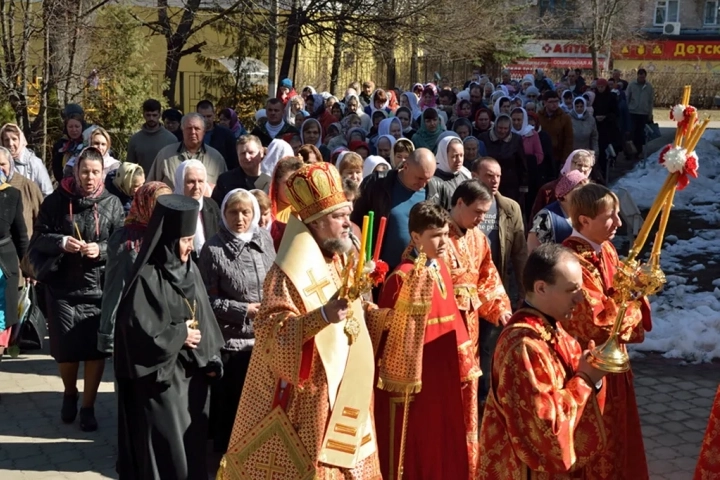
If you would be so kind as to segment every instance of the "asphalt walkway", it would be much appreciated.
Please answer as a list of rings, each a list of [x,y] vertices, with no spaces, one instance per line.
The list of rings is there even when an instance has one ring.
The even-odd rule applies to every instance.
[[[93,433],[81,432],[77,421],[69,426],[60,421],[59,414],[62,398],[62,383],[58,375],[56,365],[47,352],[26,354],[14,359],[5,357],[0,365],[0,478],[7,480],[71,480],[117,478],[114,468],[116,451],[116,407],[112,378],[112,365],[108,363],[95,408],[100,430]],[[720,377],[720,364],[686,365],[654,355],[633,360],[636,390],[652,480],[691,480],[710,409]]]

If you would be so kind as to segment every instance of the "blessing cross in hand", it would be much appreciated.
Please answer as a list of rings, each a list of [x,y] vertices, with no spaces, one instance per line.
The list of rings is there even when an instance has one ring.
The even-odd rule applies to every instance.
[[[282,467],[275,464],[276,457],[276,453],[270,453],[269,461],[267,464],[259,463],[256,466],[257,470],[265,472],[265,480],[273,480],[274,473],[278,473],[282,475],[286,473],[286,468]]]
[[[318,296],[320,301],[323,305],[327,303],[328,300],[323,291],[324,288],[331,285],[331,281],[326,278],[323,278],[318,281],[317,282],[311,269],[306,272],[310,279],[310,286],[306,287],[303,291],[308,296],[314,295]]]

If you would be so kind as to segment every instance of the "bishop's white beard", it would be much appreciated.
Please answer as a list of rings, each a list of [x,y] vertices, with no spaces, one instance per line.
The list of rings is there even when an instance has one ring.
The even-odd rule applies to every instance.
[[[349,252],[353,248],[353,244],[352,239],[348,236],[347,238],[335,239],[337,238],[326,239],[321,242],[322,249],[328,252],[341,255]]]

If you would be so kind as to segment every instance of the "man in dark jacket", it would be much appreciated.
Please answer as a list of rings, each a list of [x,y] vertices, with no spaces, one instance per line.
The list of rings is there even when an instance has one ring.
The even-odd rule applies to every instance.
[[[238,139],[237,148],[239,163],[239,167],[224,173],[220,175],[212,194],[212,198],[218,205],[222,205],[224,199],[228,192],[237,188],[248,190],[258,189],[268,193],[271,179],[268,175],[262,174],[260,168],[263,158],[263,148],[259,139],[252,135],[243,135]]]
[[[603,175],[605,175],[607,163],[607,155],[606,151],[609,145],[613,145],[617,143],[617,139],[619,135],[618,120],[618,101],[616,96],[610,90],[607,79],[601,78],[597,80],[597,90],[595,99],[593,104],[594,114],[596,120],[599,140],[599,158],[597,164],[598,168]]]
[[[214,148],[219,151],[225,160],[228,170],[238,167],[238,162],[235,144],[235,137],[231,130],[220,125],[215,125],[215,113],[213,103],[208,100],[202,100],[197,105],[196,112],[205,118],[206,128],[204,139],[204,143]]]
[[[505,289],[512,301],[522,300],[524,296],[520,277],[528,257],[528,252],[521,209],[518,203],[500,194],[499,189],[503,172],[498,162],[491,158],[481,158],[474,162],[471,175],[485,185],[492,193],[493,199],[490,209],[485,215],[483,222],[478,227],[488,236],[492,258],[502,280]],[[482,319],[480,323],[480,363],[485,374],[480,380],[479,401],[484,404],[490,388],[490,373],[496,343],[502,328]],[[511,281],[511,271],[516,281]],[[517,290],[513,288],[517,284]]]
[[[293,126],[284,122],[283,118],[284,108],[282,100],[275,98],[271,98],[266,103],[266,120],[260,123],[252,130],[251,134],[259,138],[262,142],[262,146],[267,147],[271,143],[273,139],[281,138],[288,133],[299,133],[299,131]]]
[[[414,205],[422,201],[431,201],[449,210],[451,197],[444,181],[434,176],[436,168],[436,158],[429,149],[419,148],[412,153],[401,170],[392,170],[385,172],[377,172],[366,178],[361,185],[361,194],[354,206],[350,219],[357,225],[362,225],[364,216],[370,211],[374,212],[373,236],[377,235],[380,220],[383,216],[387,218],[387,225],[381,252],[381,259],[388,263],[391,271],[400,263],[402,254],[411,241],[408,228],[409,212]]]
[[[551,137],[553,148],[553,157],[558,164],[562,165],[573,150],[573,142],[574,142],[572,122],[570,116],[560,109],[560,100],[557,93],[553,91],[549,91],[544,94],[545,108],[538,113],[540,126]]]

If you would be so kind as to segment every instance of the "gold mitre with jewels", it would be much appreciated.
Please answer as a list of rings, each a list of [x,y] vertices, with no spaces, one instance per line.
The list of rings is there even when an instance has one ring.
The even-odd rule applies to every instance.
[[[312,164],[307,164],[293,174],[286,182],[287,196],[293,208],[305,224],[309,223],[340,208],[352,206],[345,195],[340,174],[332,164],[324,162],[320,162]]]

